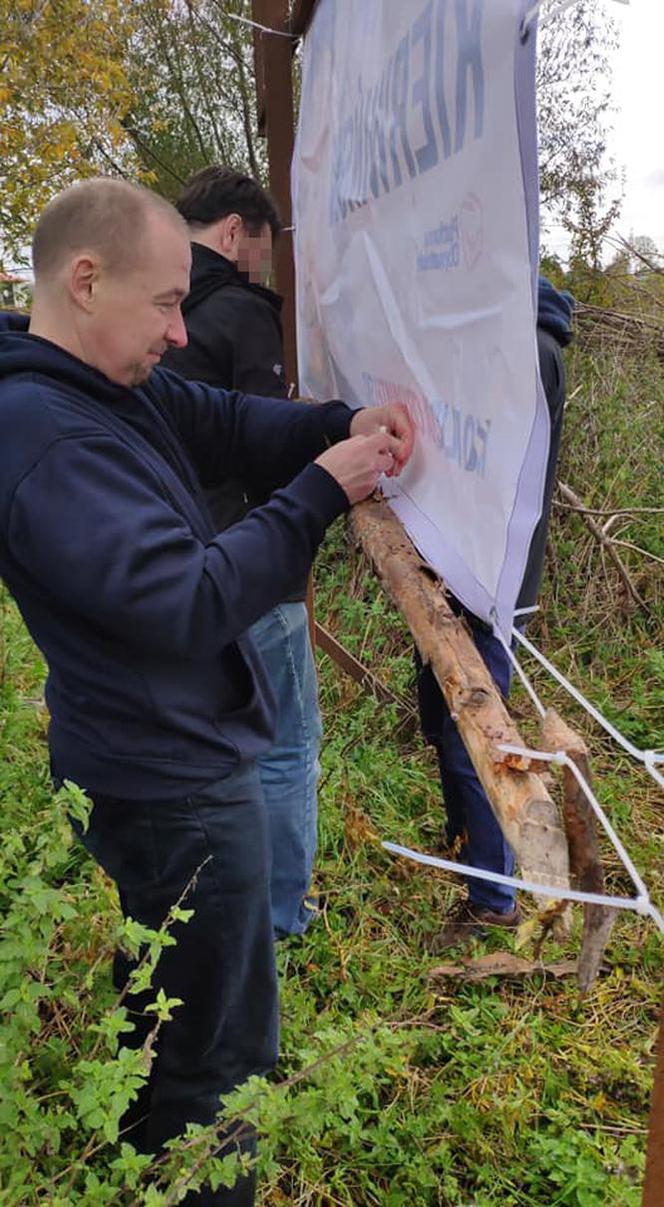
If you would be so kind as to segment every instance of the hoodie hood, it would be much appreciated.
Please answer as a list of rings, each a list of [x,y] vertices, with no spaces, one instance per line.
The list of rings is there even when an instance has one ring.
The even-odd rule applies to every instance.
[[[0,310],[0,335],[9,332],[27,332],[29,325],[29,315],[17,312],[7,311]]]
[[[83,391],[100,403],[111,405],[135,392],[113,382],[98,370],[51,341],[28,332],[29,316],[11,313],[0,315],[0,381],[9,377],[25,375],[55,379],[68,388]]]
[[[220,288],[235,285],[252,292],[267,302],[280,314],[283,299],[272,290],[250,281],[247,274],[240,272],[236,265],[224,256],[207,247],[194,241],[192,247],[191,285],[189,294],[182,304],[182,313],[186,317],[188,313]]]
[[[576,304],[573,295],[567,291],[558,291],[546,277],[540,276],[538,280],[538,304],[537,323],[551,334],[562,346],[566,346],[572,340],[572,314]]]

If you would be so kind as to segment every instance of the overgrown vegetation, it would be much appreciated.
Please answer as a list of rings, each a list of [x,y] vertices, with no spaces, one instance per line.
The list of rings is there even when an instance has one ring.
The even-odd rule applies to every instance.
[[[621,914],[608,948],[603,976],[584,1000],[573,983],[539,973],[525,980],[494,977],[478,984],[432,977],[428,941],[459,888],[450,877],[393,860],[379,846],[384,837],[434,852],[441,845],[441,807],[434,765],[413,724],[414,676],[408,635],[338,524],[320,555],[316,574],[318,615],[404,701],[404,709],[379,705],[321,656],[321,689],[325,720],[318,878],[324,912],[305,937],[280,948],[283,1030],[281,1064],[273,1084],[252,1083],[235,1094],[227,1109],[257,1120],[261,1131],[261,1200],[267,1207],[443,1204],[452,1207],[635,1207],[639,1203],[663,947],[651,924],[633,914]],[[210,1133],[193,1134],[148,1183],[144,1160],[116,1141],[118,1120],[129,1093],[146,1073],[143,1053],[117,1055],[117,1041],[126,1026],[125,1004],[114,1002],[109,961],[116,940],[135,947],[146,935],[121,921],[113,888],[69,837],[65,811],[84,807],[76,792],[54,801],[48,780],[41,662],[6,594],[2,602],[2,673],[0,681],[0,792],[4,837],[0,857],[0,883],[5,921],[0,949],[0,998],[6,1014],[0,1058],[0,1201],[4,1204],[172,1204],[209,1172],[218,1181],[232,1176],[233,1159],[217,1153]],[[664,659],[660,653],[663,579],[660,513],[635,509],[661,507],[661,449],[664,375],[656,360],[620,360],[609,350],[594,358],[572,353],[566,435],[560,475],[589,506],[619,514],[608,531],[625,542],[620,553],[647,609],[636,604],[578,512],[555,508],[546,587],[533,632],[539,644],[635,742],[645,746],[663,745]],[[601,802],[657,896],[664,828],[656,786],[534,668],[539,690],[591,738]],[[528,737],[535,733],[529,702],[515,690],[515,716]],[[606,850],[611,890],[631,891],[618,862]],[[563,948],[547,945],[545,961],[575,954],[578,934]],[[156,1002],[156,1022],[177,1006]],[[489,945],[500,949],[517,941],[500,935]],[[153,961],[166,937],[152,937]]]

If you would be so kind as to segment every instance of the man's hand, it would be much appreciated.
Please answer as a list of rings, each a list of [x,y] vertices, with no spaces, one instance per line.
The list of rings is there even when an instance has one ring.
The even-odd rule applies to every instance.
[[[412,453],[414,441],[414,427],[407,407],[402,403],[392,403],[381,407],[371,407],[358,411],[351,420],[350,431],[351,437],[358,435],[368,436],[379,432],[387,435],[389,441],[388,446],[393,458],[391,468],[385,471],[388,476],[398,476],[406,465]]]
[[[387,431],[380,431],[373,435],[355,435],[334,445],[316,458],[316,462],[328,472],[345,492],[351,504],[357,503],[367,497],[373,492],[382,473],[390,474],[393,470],[394,457],[390,447],[393,439]]]

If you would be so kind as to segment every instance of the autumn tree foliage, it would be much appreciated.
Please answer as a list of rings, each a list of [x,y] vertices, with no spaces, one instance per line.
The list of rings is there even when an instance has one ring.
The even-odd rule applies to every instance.
[[[265,180],[265,149],[256,132],[256,106],[253,72],[253,33],[242,20],[252,16],[249,0],[0,0],[0,249],[14,253],[27,245],[36,215],[50,196],[78,177],[101,171],[139,178],[172,199],[192,172],[212,162],[223,162]],[[538,41],[538,93],[541,183],[544,212],[567,227],[574,255],[594,266],[600,262],[602,239],[617,215],[616,178],[605,153],[611,117],[611,58],[617,36],[606,5],[581,0],[564,14],[556,14],[557,0],[543,0]]]
[[[167,197],[176,197],[183,183],[197,170],[216,161],[263,178],[265,167],[265,152],[257,132],[252,30],[236,18],[252,16],[249,0],[133,0],[132,13],[134,28],[126,69],[134,88],[134,101],[124,123],[144,170],[153,174],[155,188]]]
[[[132,5],[120,0],[0,0],[0,252],[20,254],[39,211],[52,195],[78,178],[105,171],[135,176],[137,161],[122,121],[132,105],[133,93],[125,68],[132,27]]]

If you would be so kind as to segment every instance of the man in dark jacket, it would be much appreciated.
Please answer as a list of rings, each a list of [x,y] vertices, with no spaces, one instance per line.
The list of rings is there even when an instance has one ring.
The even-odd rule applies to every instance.
[[[468,865],[510,876],[514,874],[514,857],[498,823],[430,667],[423,667],[417,658],[420,721],[425,738],[436,750],[447,817],[446,838],[450,851]],[[517,624],[535,604],[543,571],[546,541],[561,437],[565,396],[565,372],[561,349],[571,340],[571,318],[573,302],[569,294],[560,293],[544,278],[539,278],[537,336],[540,373],[550,414],[550,441],[543,496],[542,513],[532,538],[524,576],[517,602]],[[521,919],[513,887],[468,877],[468,893],[453,906],[431,947],[438,952],[486,934],[488,926],[516,927]],[[511,681],[512,667],[505,648],[489,628],[453,601],[456,610],[464,615],[474,637],[475,643],[503,696],[507,698]]]
[[[412,449],[412,430],[404,407],[352,412],[340,401],[310,407],[192,385],[156,366],[167,349],[187,342],[179,304],[188,292],[191,253],[186,225],[168,203],[123,181],[99,179],[68,189],[45,208],[34,237],[35,296],[29,330],[0,334],[0,571],[48,665],[49,746],[54,779],[71,779],[88,791],[94,805],[83,843],[118,884],[123,911],[147,926],[158,927],[184,891],[195,914],[160,960],[156,987],[184,1001],[160,1033],[150,1078],[133,1113],[136,1125],[129,1135],[139,1149],[156,1153],[189,1122],[212,1123],[222,1093],[273,1066],[277,1055],[277,995],[269,894],[265,810],[254,762],[273,741],[274,701],[260,658],[244,631],[305,577],[328,523],[373,490],[380,472],[400,472]],[[217,537],[203,492],[239,469],[244,480],[271,499],[231,530]],[[230,1191],[202,1192],[189,1202],[242,1205],[253,1203],[252,1178],[244,1177]],[[153,1016],[137,1013],[136,1044],[146,1037]],[[117,960],[118,984],[127,978],[127,962]]]
[[[276,209],[265,191],[251,178],[221,166],[210,166],[195,174],[178,200],[177,208],[187,222],[192,242],[191,291],[181,306],[189,337],[186,347],[169,350],[163,363],[187,378],[256,395],[288,397],[283,368],[281,298],[264,284],[270,270],[273,239],[279,234],[280,224]],[[305,604],[306,580],[251,627],[250,634],[262,656],[277,704],[275,743],[257,762],[267,810],[271,855],[271,896],[274,930],[278,937],[305,932],[317,909],[310,890],[317,839],[317,781],[321,724],[317,695],[317,681]],[[252,495],[250,484],[235,478],[209,496],[210,509],[219,532],[225,530],[263,500]]]

